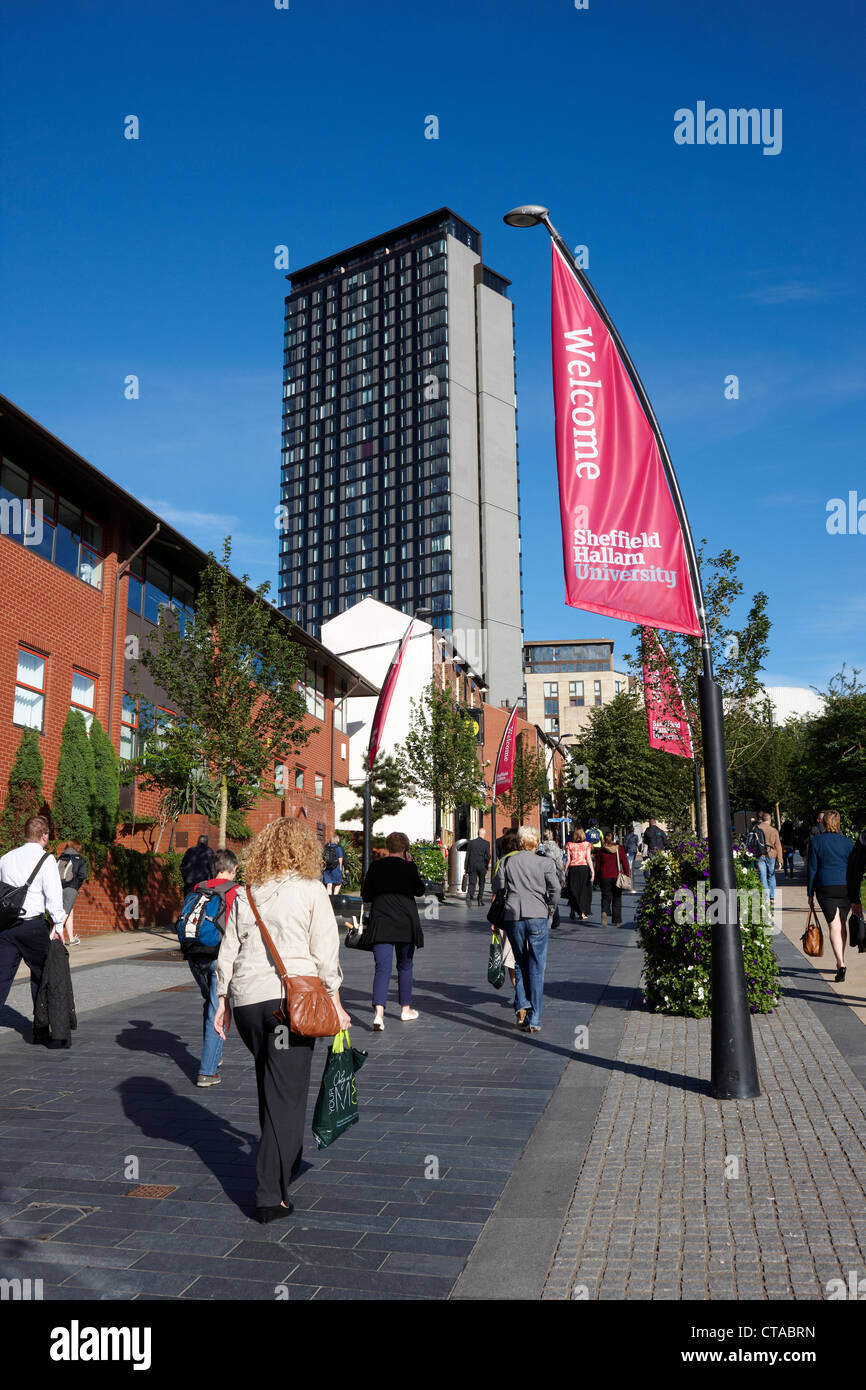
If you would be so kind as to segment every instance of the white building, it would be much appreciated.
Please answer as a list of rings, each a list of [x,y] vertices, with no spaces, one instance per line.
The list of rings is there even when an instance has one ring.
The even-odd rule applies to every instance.
[[[766,687],[766,694],[773,706],[773,719],[776,724],[785,724],[789,719],[815,715],[823,712],[824,703],[814,691],[805,688],[777,686],[775,687]]]

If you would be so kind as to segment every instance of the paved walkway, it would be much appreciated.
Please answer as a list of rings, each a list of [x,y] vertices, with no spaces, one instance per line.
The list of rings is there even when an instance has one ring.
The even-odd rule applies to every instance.
[[[786,998],[775,1014],[754,1022],[762,1096],[754,1102],[715,1102],[708,1097],[709,1023],[648,1015],[640,1005],[640,958],[633,931],[599,927],[594,924],[562,926],[551,938],[542,1033],[530,1038],[513,1030],[508,999],[485,983],[488,930],[478,911],[454,905],[425,927],[428,945],[417,959],[417,1024],[403,1026],[392,1003],[384,1035],[370,1032],[369,957],[344,951],[345,999],[356,1020],[352,1040],[371,1054],[359,1080],[362,1121],[334,1146],[317,1154],[294,1188],[295,1213],[288,1221],[263,1228],[250,1220],[257,1115],[252,1067],[236,1036],[229,1039],[219,1088],[195,1090],[200,999],[182,962],[111,962],[76,972],[76,989],[93,991],[70,1052],[31,1049],[14,1030],[0,1035],[0,1267],[5,1278],[42,1278],[45,1299],[621,1299],[824,1298],[828,1279],[866,1275],[866,1029],[837,991],[783,934],[778,940]],[[102,1003],[101,973],[120,991],[134,988],[139,995]],[[164,1198],[129,1196],[138,1183],[172,1188]],[[800,910],[796,887],[789,890],[784,919]],[[0,1025],[25,1024],[8,1008]]]

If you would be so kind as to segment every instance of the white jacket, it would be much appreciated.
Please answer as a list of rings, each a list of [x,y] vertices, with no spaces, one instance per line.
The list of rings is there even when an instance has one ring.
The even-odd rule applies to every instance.
[[[334,993],[340,986],[342,975],[339,959],[339,932],[329,896],[321,881],[287,875],[256,886],[251,890],[260,914],[289,975],[319,976],[329,992]],[[219,996],[231,994],[233,1004],[239,1006],[281,999],[282,987],[278,971],[271,962],[243,886],[239,888],[226,925],[217,960],[217,985]]]

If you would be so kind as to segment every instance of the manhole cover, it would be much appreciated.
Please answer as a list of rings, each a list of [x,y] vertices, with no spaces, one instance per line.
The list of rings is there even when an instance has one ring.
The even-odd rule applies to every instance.
[[[167,1186],[140,1184],[126,1193],[126,1197],[139,1198],[163,1199],[176,1190],[176,1186]]]

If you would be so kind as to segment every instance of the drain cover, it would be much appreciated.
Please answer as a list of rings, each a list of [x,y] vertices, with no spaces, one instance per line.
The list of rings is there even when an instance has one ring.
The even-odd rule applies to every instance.
[[[140,1184],[129,1191],[126,1195],[127,1197],[140,1198],[163,1199],[172,1193],[177,1190],[176,1186],[167,1186]]]
[[[188,985],[180,985],[166,988],[158,992],[179,992],[198,991],[199,987],[195,984],[190,984]]]
[[[160,949],[129,957],[130,960],[158,963],[163,962],[181,962],[185,959],[179,949],[173,949],[164,950]]]

